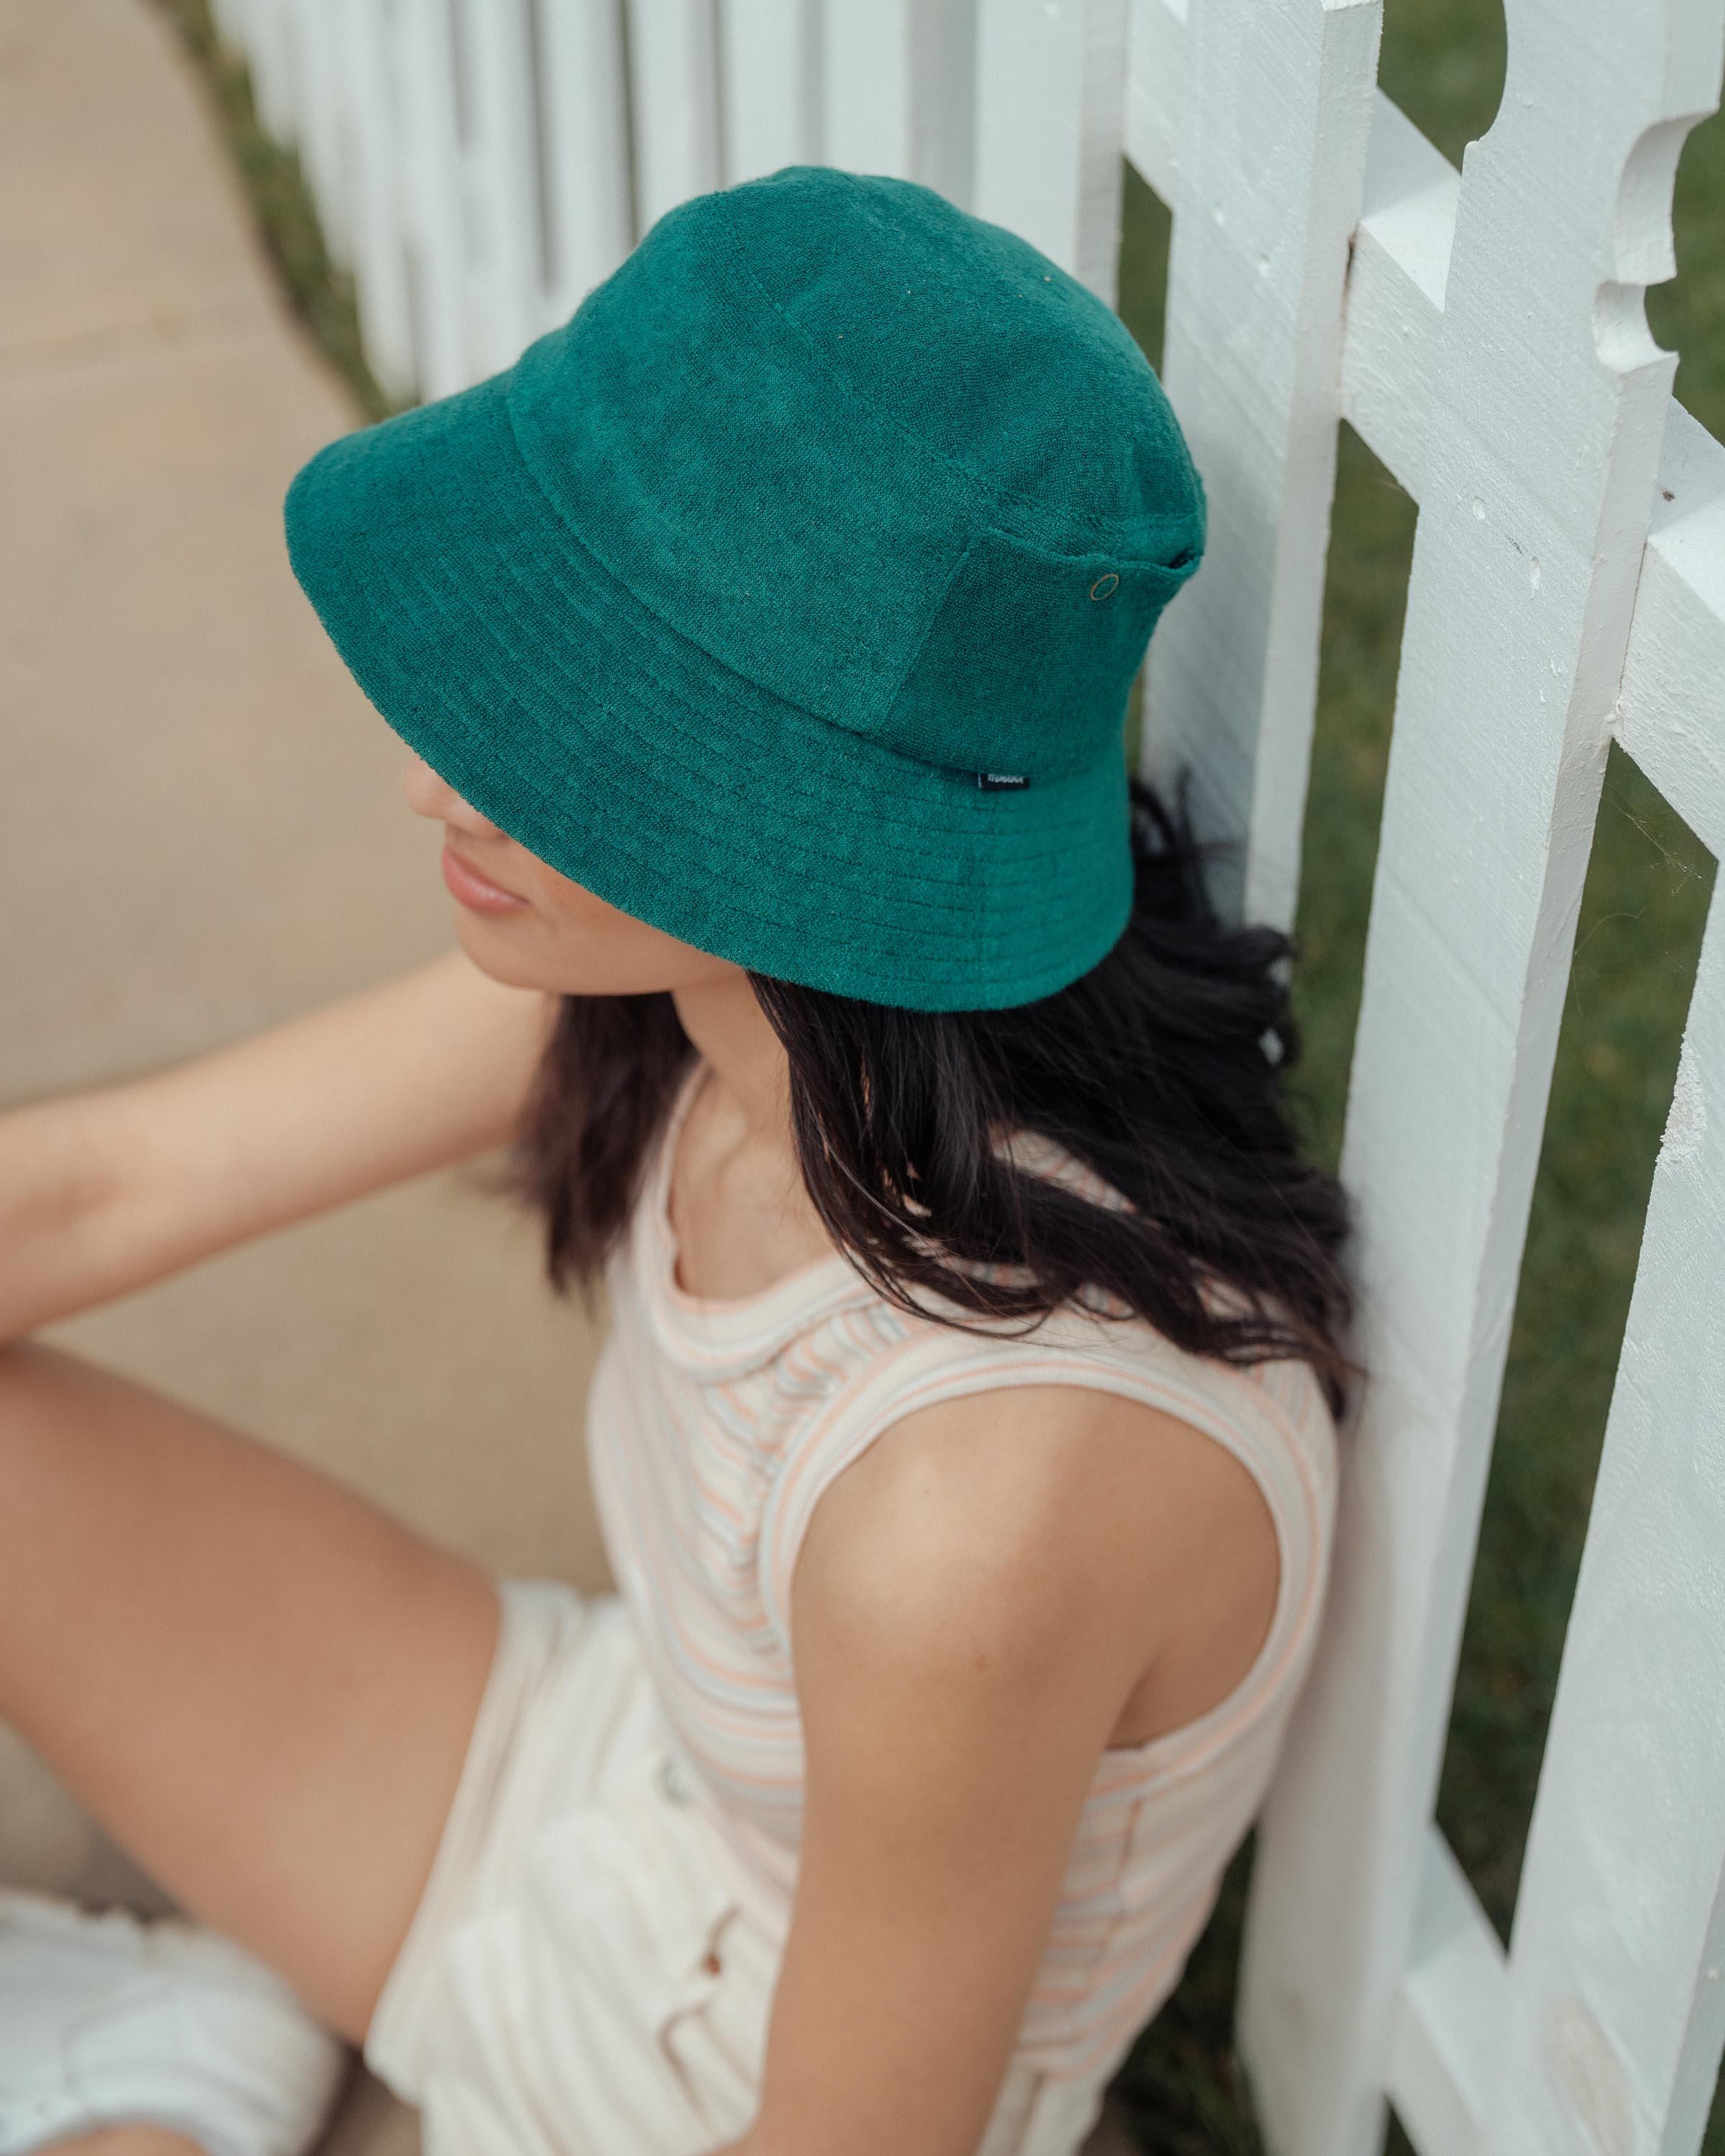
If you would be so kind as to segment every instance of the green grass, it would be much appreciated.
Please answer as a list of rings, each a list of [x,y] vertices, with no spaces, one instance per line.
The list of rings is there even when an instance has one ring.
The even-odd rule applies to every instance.
[[[1627,761],[1614,752],[1607,778],[1558,1058],[1438,1814],[1494,1922],[1507,1929],[1651,1173],[1712,875],[1711,859]],[[1333,1162],[1339,1147],[1414,524],[1414,504],[1344,428],[1327,587],[1295,991],[1307,1046],[1298,1096],[1314,1152]],[[1236,1863],[1181,1988],[1136,2047],[1116,2092],[1143,2148],[1157,2156],[1250,2156],[1260,2146],[1232,2053],[1230,2027],[1249,1852]],[[162,0],[205,67],[264,240],[292,300],[372,415],[386,408],[361,358],[350,284],[329,260],[296,166],[259,130],[244,74],[214,50],[204,0]],[[1499,0],[1389,0],[1380,78],[1386,90],[1452,159],[1489,126],[1502,88],[1503,26]],[[1677,187],[1678,279],[1649,296],[1654,333],[1682,354],[1677,393],[1716,434],[1725,427],[1725,125],[1715,119],[1691,136]],[[1168,223],[1148,188],[1128,173],[1121,311],[1153,357],[1159,354]],[[1725,2118],[1714,2118],[1707,2156],[1725,2156]]]
[[[1614,751],[1608,772],[1558,1058],[1439,1803],[1439,1816],[1493,1921],[1507,1935],[1650,1186],[1714,869],[1711,858],[1629,762]],[[1343,429],[1323,629],[1318,723],[1308,808],[1296,996],[1307,1045],[1299,1095],[1314,1152],[1333,1163],[1340,1145],[1415,506],[1355,436]],[[1246,1867],[1238,1863],[1181,1989],[1137,2046],[1117,2091],[1144,2149],[1159,2156],[1245,2156],[1259,2147],[1232,2051],[1230,2025]],[[1503,21],[1494,0],[1390,0],[1380,77],[1386,90],[1452,159],[1491,123],[1503,82]],[[1679,278],[1650,295],[1649,319],[1660,341],[1681,352],[1677,394],[1717,434],[1725,427],[1725,122],[1714,119],[1691,136],[1676,189]],[[1129,175],[1120,306],[1148,352],[1159,352],[1168,219],[1147,188]],[[1707,2156],[1725,2156],[1725,2118],[1716,2106]]]

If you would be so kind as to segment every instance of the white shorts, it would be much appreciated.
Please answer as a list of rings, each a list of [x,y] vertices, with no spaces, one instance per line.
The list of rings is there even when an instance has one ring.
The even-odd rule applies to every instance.
[[[703,2156],[746,2133],[755,2116],[778,1947],[741,1905],[721,1831],[694,1802],[624,1607],[614,1595],[587,1599],[559,1583],[504,1582],[502,1632],[461,1777],[421,1902],[378,2000],[364,2047],[367,2063],[402,2099],[420,2108],[425,2156]],[[1047,2077],[1020,2062],[1012,2068],[978,2156],[1072,2156],[1100,2107],[1101,2087]]]

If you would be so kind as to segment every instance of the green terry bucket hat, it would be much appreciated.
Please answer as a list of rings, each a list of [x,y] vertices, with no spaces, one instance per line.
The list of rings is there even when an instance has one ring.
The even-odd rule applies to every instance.
[[[797,167],[686,203],[660,218],[624,264],[502,375],[330,444],[297,475],[285,506],[292,566],[350,670],[390,726],[471,804],[548,865],[621,908],[699,947],[770,975],[845,995],[924,1010],[999,1008],[1032,1001],[1074,981],[1107,952],[1127,921],[1132,886],[1122,727],[1130,685],[1158,615],[1199,562],[1204,497],[1179,429],[1152,370],[1111,310],[1032,247],[913,182]]]

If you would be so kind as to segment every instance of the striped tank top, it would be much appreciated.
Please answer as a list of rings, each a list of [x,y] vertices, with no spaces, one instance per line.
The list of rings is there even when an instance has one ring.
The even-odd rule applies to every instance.
[[[957,1331],[890,1305],[836,1252],[742,1300],[697,1299],[680,1287],[668,1202],[672,1154],[702,1069],[697,1060],[678,1095],[608,1279],[614,1322],[588,1398],[588,1449],[600,1522],[616,1578],[692,1790],[735,1859],[737,1893],[756,1922],[782,1941],[795,1880],[803,1796],[803,1753],[789,1640],[789,1588],[800,1544],[824,1490],[893,1422],[929,1404],[1011,1384],[1066,1383],[1123,1394],[1183,1419],[1235,1453],[1260,1486],[1280,1541],[1281,1581],[1268,1636],[1245,1679],[1216,1707],[1173,1732],[1101,1754],[1090,1789],[1014,2056],[1044,2075],[1091,2081],[1107,2074],[1173,1987],[1212,1907],[1223,1869],[1259,1809],[1314,1637],[1328,1556],[1334,1496],[1336,1431],[1310,1368],[1291,1359],[1240,1369],[1178,1350],[1146,1324],[1063,1308],[1024,1337]],[[1118,1206],[1119,1194],[1045,1139],[1013,1158]]]

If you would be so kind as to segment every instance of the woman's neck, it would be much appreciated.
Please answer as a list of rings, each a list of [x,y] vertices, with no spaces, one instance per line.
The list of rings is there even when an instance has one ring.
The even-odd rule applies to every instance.
[[[742,972],[674,990],[673,997],[683,1029],[711,1074],[711,1086],[721,1122],[734,1127],[740,1142],[781,1152],[788,1162],[793,1154],[789,1119],[788,1058]]]
[[[742,974],[673,992],[682,1024],[710,1073],[686,1115],[671,1168],[670,1207],[677,1252],[677,1284],[695,1296],[726,1300],[757,1292],[793,1271],[831,1253],[834,1247],[803,1184],[790,1128],[788,1058]]]

